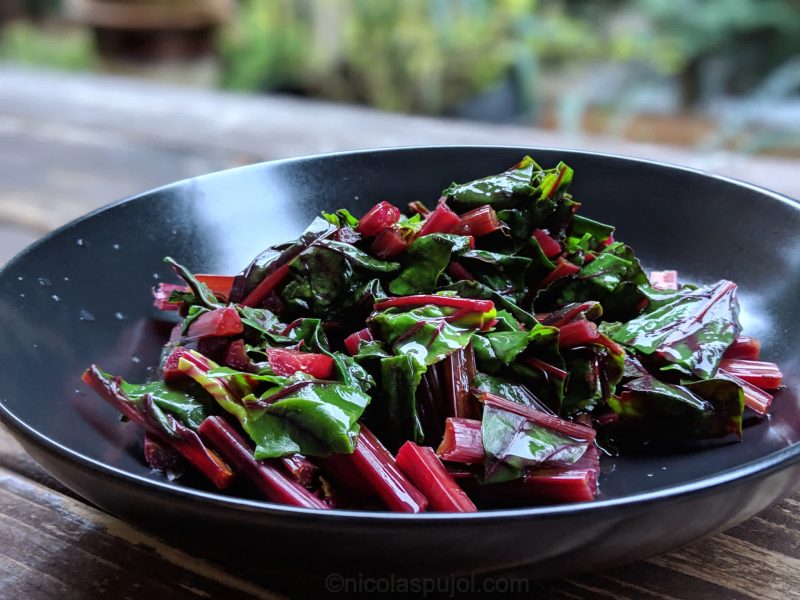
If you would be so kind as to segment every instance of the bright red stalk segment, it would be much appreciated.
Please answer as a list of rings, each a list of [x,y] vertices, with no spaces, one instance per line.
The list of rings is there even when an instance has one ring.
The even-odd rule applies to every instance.
[[[759,360],[761,346],[759,341],[754,338],[746,336],[738,336],[728,348],[722,358],[729,359]]]
[[[225,307],[203,313],[190,324],[187,334],[189,338],[222,337],[237,335],[245,331],[237,309],[233,307]]]
[[[421,228],[418,233],[418,237],[434,233],[449,233],[459,224],[460,220],[459,216],[448,207],[444,202],[440,202],[436,209],[428,215]]]
[[[547,258],[552,258],[560,254],[562,250],[558,240],[553,239],[546,231],[539,229],[533,231],[533,236],[536,240]]]
[[[328,509],[328,506],[298,483],[285,475],[270,461],[256,460],[249,445],[229,423],[220,417],[210,416],[205,419],[198,430],[201,435],[210,444],[244,476],[257,486],[267,499],[278,503],[305,508]]]
[[[393,511],[418,513],[424,511],[428,505],[428,500],[401,472],[391,454],[370,431],[362,425],[356,447],[352,454],[342,454],[338,456],[339,460],[349,462],[364,478],[387,507]]]
[[[266,352],[270,368],[277,375],[290,376],[299,371],[306,373],[317,379],[327,379],[331,376],[335,362],[331,357],[324,354],[309,353],[281,348],[267,348]]]
[[[356,231],[365,237],[375,236],[385,229],[392,226],[400,220],[400,210],[393,205],[383,200],[371,208],[359,221]]]
[[[170,415],[165,415],[173,432],[170,434],[154,425],[148,417],[134,406],[119,388],[121,378],[107,379],[94,364],[83,373],[82,380],[96,391],[99,395],[131,421],[140,426],[159,443],[173,448],[216,485],[220,489],[226,488],[234,481],[234,474],[228,465],[215,453],[206,447],[195,432]],[[144,402],[148,402],[148,396],[144,396]]]
[[[773,396],[748,382],[727,371],[723,368],[718,369],[718,377],[732,381],[740,386],[744,393],[745,404],[750,408],[759,414],[763,415],[767,413],[772,402]]]
[[[737,359],[724,359],[720,361],[720,368],[733,375],[761,389],[778,389],[782,384],[782,379],[783,375],[779,368],[776,364],[771,362]]]
[[[367,327],[348,336],[344,340],[344,345],[348,353],[353,356],[357,353],[361,342],[368,342],[373,340],[373,336]]]
[[[276,289],[289,273],[290,261],[277,268],[263,279],[244,299],[240,304],[250,307],[256,307],[268,296]]]
[[[234,280],[234,276],[210,274],[195,274],[195,278],[200,282],[206,285],[212,292],[216,296],[221,297],[226,301],[229,297]]]
[[[556,262],[556,267],[539,283],[538,288],[544,288],[546,287],[558,279],[572,275],[580,271],[580,268],[562,257]]]
[[[373,242],[370,248],[370,252],[378,258],[386,260],[396,257],[405,251],[408,246],[407,242],[401,233],[396,228],[386,228],[379,233]]]
[[[426,496],[434,510],[444,512],[476,512],[476,507],[466,494],[449,474],[431,447],[421,447],[411,441],[407,441],[398,452],[396,460],[399,467],[418,489]]]
[[[563,470],[538,470],[530,473],[523,479],[524,494],[527,498],[560,503],[587,502],[595,499],[597,487],[597,479],[596,472],[591,469],[570,469]]]
[[[600,335],[595,324],[586,320],[578,320],[566,324],[560,327],[559,332],[559,347],[564,348],[599,343]]]
[[[459,221],[451,230],[451,233],[459,235],[469,235],[477,237],[487,235],[501,229],[502,225],[498,218],[494,209],[489,205],[485,205],[462,214]]]
[[[481,421],[472,419],[450,417],[445,420],[445,432],[442,441],[436,453],[444,460],[468,464],[477,464],[483,462],[485,455],[482,439]]]

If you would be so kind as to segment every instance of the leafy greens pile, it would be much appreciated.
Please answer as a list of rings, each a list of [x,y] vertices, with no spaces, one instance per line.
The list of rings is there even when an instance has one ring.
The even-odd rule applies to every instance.
[[[269,500],[308,507],[383,507],[395,510],[475,510],[475,506],[589,500],[596,496],[599,465],[598,436],[623,440],[660,440],[672,443],[741,437],[745,404],[764,415],[772,398],[764,391],[781,385],[777,366],[758,361],[758,342],[741,336],[735,283],[724,281],[705,286],[652,285],[629,246],[615,240],[613,227],[576,214],[581,204],[568,192],[574,171],[563,163],[546,170],[528,156],[503,173],[446,188],[434,209],[413,201],[409,217],[387,202],[379,202],[359,220],[344,209],[318,216],[297,240],[269,247],[237,276],[197,275],[167,258],[186,285],[162,284],[155,292],[156,306],[182,316],[163,352],[162,379],[137,386],[90,366],[83,378],[127,417],[145,429],[145,456],[150,466],[177,477],[189,462],[222,489],[241,475]]]

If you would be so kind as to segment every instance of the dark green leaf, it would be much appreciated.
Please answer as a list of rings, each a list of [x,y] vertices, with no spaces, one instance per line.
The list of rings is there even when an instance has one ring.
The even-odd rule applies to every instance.
[[[525,272],[531,264],[531,259],[525,257],[479,250],[464,250],[459,257],[459,262],[480,282],[502,295],[510,297],[518,302],[526,293],[525,278]]]
[[[742,389],[733,382],[720,379],[709,379],[683,385],[674,385],[660,382],[649,374],[626,383],[619,399],[612,397],[608,404],[621,418],[621,425],[639,429],[638,433],[674,441],[715,438],[734,433],[741,437],[742,414],[744,409],[744,399]]]
[[[165,257],[164,262],[170,265],[175,271],[188,285],[194,297],[194,301],[199,305],[210,310],[223,307],[225,305],[219,302],[216,297],[206,285],[199,282],[189,270],[170,257]]]
[[[266,402],[256,402],[254,397],[246,397],[242,403],[247,407],[247,419],[241,424],[256,444],[255,456],[259,459],[272,458],[297,453],[313,456],[325,456],[331,453],[353,453],[359,430],[358,421],[370,400],[369,396],[358,388],[339,383],[323,382],[308,382],[295,385],[293,391],[287,395],[285,389],[276,393],[282,396],[273,402],[269,397],[263,398]]]
[[[376,338],[386,343],[392,350],[395,355],[411,355],[421,364],[430,365],[441,360],[454,351],[466,347],[477,328],[453,322],[448,322],[448,316],[453,314],[454,310],[432,305],[427,305],[404,312],[400,312],[393,308],[371,315],[368,324]]]
[[[484,449],[486,453],[485,474],[485,482],[492,483],[511,480],[522,476],[526,468],[538,466],[548,462],[556,462],[560,464],[571,464],[578,460],[587,450],[588,442],[579,441],[531,422],[524,417],[485,404],[481,428]]]
[[[501,174],[486,177],[463,184],[452,183],[443,193],[448,202],[459,210],[466,210],[488,204],[496,209],[511,208],[522,201],[537,198],[540,192],[537,185],[532,184],[533,175],[542,169],[531,158],[526,156],[520,162]]]
[[[633,348],[646,355],[654,355],[668,365],[664,369],[674,369],[686,375],[694,375],[701,378],[710,378],[715,374],[723,354],[739,333],[740,327],[738,320],[739,305],[736,296],[736,284],[724,280],[713,285],[700,288],[678,296],[671,302],[624,324],[614,331],[612,340]]]
[[[389,431],[384,431],[384,435],[389,435],[391,439],[386,441],[393,447],[397,447],[405,440],[410,440],[421,443],[425,437],[416,404],[416,391],[426,367],[411,355],[400,355],[382,359],[380,365],[383,396],[381,402],[384,406],[384,411],[390,423]]]
[[[411,244],[403,258],[403,269],[397,278],[390,282],[389,287],[390,292],[396,295],[403,295],[424,294],[432,292],[437,286],[439,278],[450,262],[452,254],[469,248],[469,242],[468,237],[448,234],[429,234],[418,238]]]
[[[164,382],[157,381],[141,384],[129,383],[123,380],[120,384],[120,390],[127,396],[133,400],[139,400],[147,394],[151,395],[158,408],[175,416],[187,426],[196,430],[208,414],[205,406],[190,395],[183,392],[168,388]]]

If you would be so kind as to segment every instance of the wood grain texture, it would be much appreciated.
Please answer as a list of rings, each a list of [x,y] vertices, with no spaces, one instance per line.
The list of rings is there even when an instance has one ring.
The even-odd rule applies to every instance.
[[[167,598],[171,599],[198,598],[280,598],[261,586],[230,573],[211,563],[169,545],[91,507],[4,469],[0,469],[0,598]]]
[[[67,492],[32,461],[6,431],[0,428],[0,598],[56,598],[275,598],[280,592],[312,598],[325,591],[325,573],[274,572],[247,558],[214,554],[213,544],[200,548],[173,536],[162,539],[144,533],[92,507]],[[800,493],[723,534],[707,538],[670,553],[607,571],[569,579],[529,583],[530,596],[538,598],[598,600],[611,598],[637,600],[732,599],[800,600]]]

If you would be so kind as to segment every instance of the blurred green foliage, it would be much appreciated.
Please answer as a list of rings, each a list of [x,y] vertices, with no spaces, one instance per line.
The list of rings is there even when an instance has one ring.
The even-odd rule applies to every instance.
[[[737,79],[732,91],[746,91],[770,70],[800,52],[800,0],[513,0],[239,0],[234,18],[220,30],[218,49],[222,60],[221,86],[236,90],[293,92],[407,112],[450,113],[469,100],[505,86],[513,89],[521,113],[532,111],[547,84],[569,88],[572,74],[591,70],[603,63],[638,64],[658,75],[679,76],[683,83],[698,78],[698,65],[710,57],[724,55]],[[17,21],[0,29],[0,59],[71,69],[89,69],[95,64],[90,32],[74,28],[52,27],[52,23],[33,25]],[[24,0],[30,15],[52,19],[59,0]]]
[[[337,100],[356,101],[390,110],[443,113],[469,98],[493,88],[514,74],[525,107],[533,103],[540,73],[557,71],[563,66],[589,65],[604,62],[638,63],[666,75],[682,74],[704,57],[715,52],[737,52],[740,41],[755,38],[766,47],[764,60],[754,63],[754,77],[800,50],[800,3],[796,0],[511,0],[407,0],[392,2],[369,0],[243,0],[235,22],[223,35],[222,52],[226,67],[223,85],[234,89],[253,90],[274,89],[298,91]]]
[[[58,30],[36,26],[24,21],[12,21],[4,26],[0,32],[0,60],[8,60],[23,64],[44,66],[66,70],[89,70],[95,63],[95,53],[90,31],[76,29]]]

